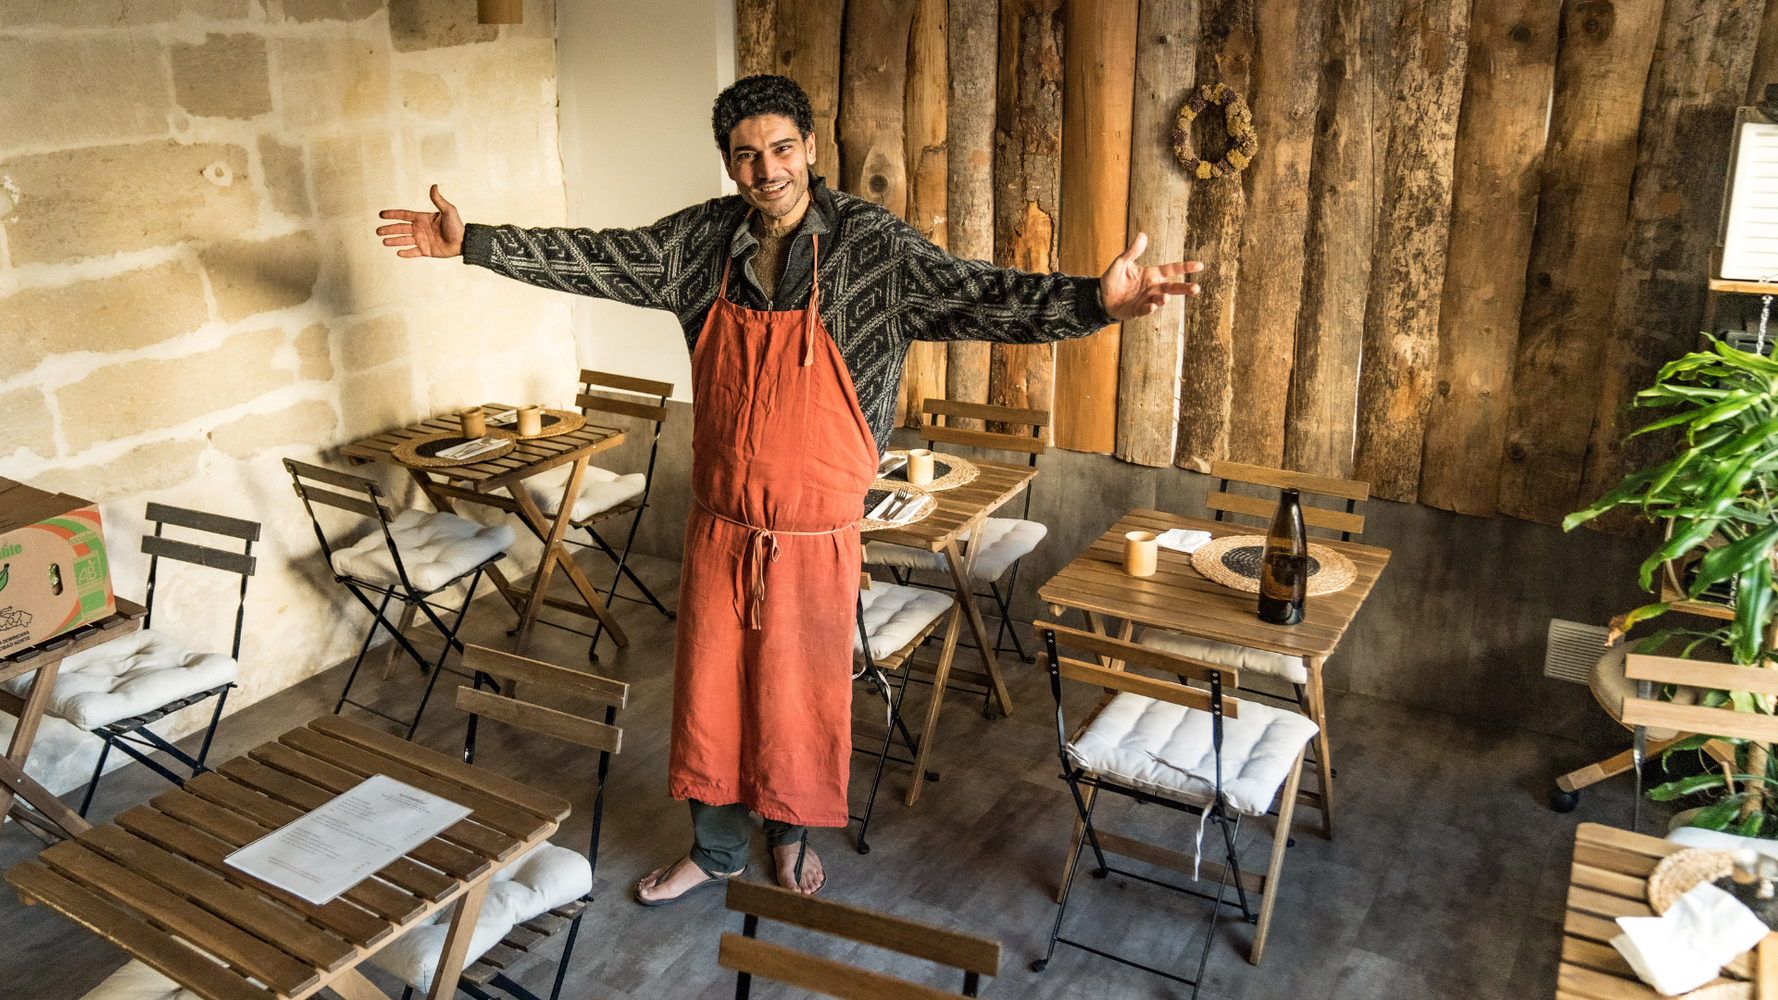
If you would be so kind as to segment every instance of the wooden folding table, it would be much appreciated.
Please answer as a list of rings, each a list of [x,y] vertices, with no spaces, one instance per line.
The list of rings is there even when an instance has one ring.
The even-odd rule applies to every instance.
[[[123,598],[116,598],[114,614],[86,626],[0,658],[0,683],[36,670],[35,677],[23,697],[0,690],[0,709],[18,719],[5,756],[0,758],[0,815],[10,814],[19,821],[41,830],[43,819],[60,828],[42,831],[48,834],[76,835],[89,827],[85,820],[24,772],[62,661],[74,654],[139,630],[147,609]],[[20,798],[37,813],[28,813],[19,805]]]
[[[1581,823],[1577,830],[1564,925],[1564,937],[1555,995],[1560,1000],[1658,1000],[1660,994],[1639,979],[1626,960],[1608,943],[1621,932],[1616,917],[1654,915],[1648,903],[1646,880],[1663,857],[1684,849],[1684,845],[1595,823]],[[1768,934],[1755,951],[1747,952],[1723,969],[1727,974],[1706,985],[1721,985],[1734,979],[1754,981],[1752,995],[1760,1000],[1778,1000],[1778,934]]]
[[[1025,488],[1038,473],[1035,467],[972,459],[978,470],[977,478],[964,485],[931,493],[937,505],[930,515],[907,526],[866,532],[865,539],[945,554],[954,589],[954,605],[937,665],[911,660],[909,671],[932,674],[932,693],[916,751],[913,780],[904,801],[911,807],[919,797],[946,686],[953,678],[989,687],[1004,713],[1011,714],[1010,696],[998,663],[993,641],[975,604],[970,578],[979,548],[960,541],[961,536],[972,531]],[[962,624],[967,619],[983,665],[983,673],[952,669]]]
[[[544,554],[529,588],[518,587],[494,565],[486,573],[519,617],[515,652],[523,652],[539,614],[544,606],[601,621],[619,647],[628,646],[627,635],[573,559],[563,540],[572,522],[572,511],[590,456],[623,443],[623,431],[590,423],[576,430],[552,437],[521,440],[511,452],[493,459],[444,468],[411,466],[391,454],[398,445],[415,438],[459,431],[459,419],[453,414],[431,418],[417,425],[355,441],[339,450],[355,463],[381,462],[404,467],[438,511],[455,513],[454,502],[477,504],[515,514],[544,545]],[[524,486],[525,480],[570,463],[572,467],[555,519],[545,516]],[[546,595],[558,564],[578,591],[582,604],[559,600]],[[482,408],[490,412],[515,409],[512,404],[488,403]],[[404,611],[403,629],[412,621],[413,610]]]
[[[350,1000],[388,1000],[356,967],[403,933],[454,907],[429,997],[454,996],[483,898],[495,873],[550,836],[571,810],[567,801],[384,733],[332,716],[324,716],[153,799],[7,870],[6,879],[25,903],[45,905],[97,933],[205,1000],[302,1000],[326,986]],[[226,855],[328,801],[374,774],[383,774],[473,809],[471,815],[324,905],[313,904],[225,864]]]
[[[1356,567],[1356,581],[1340,591],[1307,599],[1304,621],[1294,626],[1271,625],[1257,619],[1255,595],[1236,591],[1204,577],[1193,567],[1191,555],[1161,548],[1156,573],[1149,578],[1133,578],[1123,571],[1124,534],[1140,530],[1158,534],[1174,528],[1207,531],[1214,537],[1255,533],[1250,527],[1141,509],[1128,514],[1038,590],[1039,597],[1058,618],[1066,608],[1081,609],[1091,630],[1106,633],[1105,617],[1124,620],[1120,637],[1129,640],[1136,624],[1304,658],[1310,679],[1303,692],[1305,709],[1321,728],[1316,738],[1319,791],[1299,791],[1299,801],[1322,811],[1324,835],[1333,836],[1332,765],[1328,741],[1321,664],[1332,653],[1391,557],[1388,549],[1318,538],[1311,540],[1348,556]]]

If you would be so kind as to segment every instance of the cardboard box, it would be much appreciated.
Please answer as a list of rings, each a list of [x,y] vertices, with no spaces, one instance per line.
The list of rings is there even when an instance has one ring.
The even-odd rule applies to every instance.
[[[5,656],[116,612],[98,507],[89,501],[64,494],[51,494],[0,477],[0,656]]]

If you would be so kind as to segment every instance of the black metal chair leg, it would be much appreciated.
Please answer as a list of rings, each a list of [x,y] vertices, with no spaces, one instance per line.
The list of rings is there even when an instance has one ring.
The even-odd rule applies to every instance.
[[[568,932],[550,996],[550,1000],[559,1000],[569,963],[584,913],[575,915]]]
[[[351,689],[375,636],[378,626],[384,624],[384,614],[393,595],[393,591],[385,592],[382,603],[375,608],[371,608],[370,603],[356,588],[348,585],[347,589],[362,603],[373,612],[373,620],[344,686],[333,710],[333,714],[338,715],[347,701]]]
[[[1069,870],[1064,885],[1055,920],[1044,957],[1032,963],[1029,968],[1033,972],[1042,972],[1053,957],[1073,885],[1080,868],[1078,851],[1075,861]],[[1092,831],[1090,819],[1091,806],[1084,802],[1078,788],[1077,779],[1069,775],[1068,782],[1083,823],[1088,834]],[[1105,860],[1101,852],[1095,835],[1091,839],[1101,873],[1105,870]]]
[[[81,817],[85,818],[88,812],[112,745],[111,737],[102,737],[102,748],[98,761],[78,812]]]
[[[213,712],[212,719],[207,730],[196,759],[196,765],[193,769],[193,777],[205,770],[205,763],[217,728],[223,713],[229,690],[236,685],[230,684],[223,688],[217,699],[217,704]]]

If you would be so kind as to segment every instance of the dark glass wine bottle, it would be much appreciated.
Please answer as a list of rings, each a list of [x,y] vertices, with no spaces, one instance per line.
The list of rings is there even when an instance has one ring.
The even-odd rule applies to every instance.
[[[1303,621],[1308,571],[1307,541],[1298,489],[1285,488],[1282,494],[1267,537],[1261,569],[1258,614],[1261,620],[1272,624],[1293,625]]]

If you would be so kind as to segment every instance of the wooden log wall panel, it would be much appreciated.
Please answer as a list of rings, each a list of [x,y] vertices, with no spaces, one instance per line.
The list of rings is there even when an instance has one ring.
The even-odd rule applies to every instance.
[[[1187,259],[1203,261],[1207,267],[1196,277],[1202,292],[1188,300],[1184,312],[1184,350],[1176,464],[1202,472],[1228,455],[1231,411],[1234,392],[1233,342],[1236,294],[1241,264],[1242,227],[1246,212],[1245,173],[1231,178],[1195,180],[1189,212]],[[1196,62],[1198,86],[1223,83],[1245,95],[1251,92],[1252,66],[1257,43],[1253,0],[1202,0]],[[1228,145],[1221,114],[1208,110],[1195,121],[1190,140],[1200,158],[1213,159],[1222,156]]]
[[[1303,247],[1308,211],[1308,184],[1320,83],[1319,66],[1327,0],[1255,0],[1257,49],[1248,97],[1263,149],[1244,176],[1248,200],[1243,227],[1234,326],[1232,369],[1233,395],[1229,426],[1229,458],[1239,462],[1278,468],[1283,460],[1286,410],[1296,325],[1302,294]]]
[[[1069,207],[1062,219],[1060,269],[1079,275],[1099,275],[1126,246],[1137,0],[1072,0],[1066,5],[1063,200]],[[1115,445],[1119,328],[1113,325],[1089,337],[1061,342],[1056,351],[1055,442],[1060,448],[1111,453]]]
[[[736,40],[737,44],[736,65],[737,79],[774,72],[775,60],[773,49],[775,45],[776,0],[736,0]]]
[[[908,52],[904,126],[908,187],[906,219],[920,234],[942,248],[947,245],[946,220],[947,155],[946,138],[947,58],[946,37],[946,0],[917,0],[912,22]],[[898,410],[903,425],[917,428],[921,424],[920,403],[926,398],[944,398],[946,390],[946,344],[913,343],[905,363]]]
[[[1649,418],[1639,414],[1635,422],[1619,419],[1619,410],[1651,382],[1661,365],[1693,348],[1703,315],[1707,272],[1717,231],[1734,111],[1746,93],[1764,6],[1763,0],[1669,0],[1643,104],[1628,234],[1618,280],[1582,492],[1583,501],[1596,497],[1628,472],[1658,459],[1672,443],[1658,434],[1623,442],[1624,434]],[[1631,532],[1637,522],[1627,517],[1603,525],[1609,530]]]
[[[993,195],[993,154],[997,92],[996,86],[999,0],[948,0],[946,30],[948,73],[946,188],[947,241],[950,252],[965,259],[992,260],[994,244]],[[946,397],[956,401],[987,402],[991,351],[987,342],[958,342],[948,346],[945,375]],[[955,426],[980,430],[981,421],[959,421]]]
[[[841,158],[840,189],[906,217],[907,173],[904,121],[910,34],[915,0],[849,0],[846,6],[845,45],[841,61],[841,99],[837,130]]]
[[[1742,105],[1752,105],[1763,99],[1767,84],[1778,83],[1778,3],[1767,0],[1747,89]]]
[[[1597,397],[1597,375],[1611,329],[1609,317],[1625,240],[1642,102],[1666,0],[1568,0],[1563,4],[1548,141],[1513,370],[1498,494],[1499,512],[1550,525],[1583,506],[1580,487]]]
[[[1560,9],[1548,0],[1492,0],[1474,7],[1469,37],[1468,67],[1457,135],[1448,260],[1439,317],[1437,379],[1428,414],[1418,495],[1422,503],[1484,517],[1496,510],[1511,380],[1542,173],[1541,167],[1555,68]]]
[[[1466,63],[1470,0],[1403,0],[1392,49],[1391,94],[1383,118],[1387,134],[1387,155],[1381,166],[1381,203],[1366,312],[1358,408],[1355,477],[1371,483],[1375,496],[1411,502],[1417,495],[1426,414],[1430,404],[1437,361],[1438,317],[1445,271],[1456,129]]]
[[[1138,12],[1128,233],[1147,232],[1150,241],[1141,263],[1156,264],[1183,258],[1188,236],[1188,210],[1193,183],[1172,155],[1173,116],[1194,87],[1199,0],[1140,0]],[[1146,466],[1171,466],[1175,445],[1186,300],[1178,299],[1154,313],[1125,323],[1121,332],[1116,455],[1125,461]]]
[[[1304,282],[1286,414],[1284,468],[1348,479],[1352,474],[1358,376],[1377,207],[1373,177],[1382,153],[1376,148],[1379,100],[1386,95],[1388,59],[1372,56],[1390,37],[1396,0],[1329,0],[1321,66],[1320,102],[1312,154],[1308,220],[1304,246]]]
[[[835,185],[843,176],[840,151],[836,141],[836,127],[841,93],[840,66],[842,32],[846,3],[842,0],[775,0],[774,62],[772,71],[796,81],[809,96],[815,124],[817,148],[816,171]]]
[[[1057,270],[1063,138],[1063,0],[1005,0],[1000,8],[994,167],[994,262],[1034,273]],[[1051,409],[1054,391],[1054,344],[1024,345],[993,344],[991,354],[988,402],[1005,407]]]

